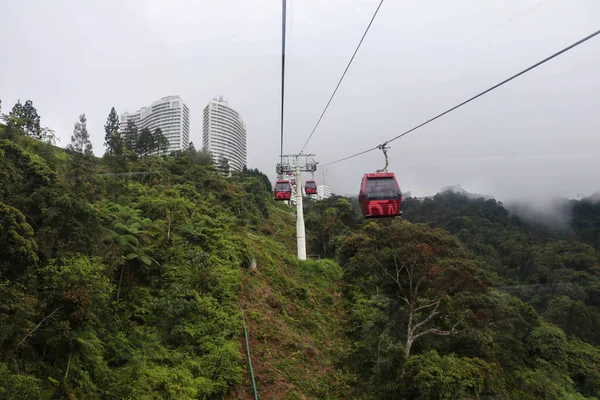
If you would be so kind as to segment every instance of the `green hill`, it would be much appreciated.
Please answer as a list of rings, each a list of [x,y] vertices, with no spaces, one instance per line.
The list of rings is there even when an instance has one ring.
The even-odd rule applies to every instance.
[[[245,321],[258,396],[264,399],[595,399],[600,392],[600,351],[597,347],[599,275],[595,203],[573,203],[573,223],[570,232],[559,232],[518,219],[497,202],[443,195],[421,202],[409,198],[405,203],[405,219],[362,221],[350,199],[339,197],[306,204],[305,216],[310,253],[321,255],[322,261],[297,262],[294,209],[273,200],[269,178],[255,169],[221,176],[207,155],[193,149],[164,156],[138,156],[133,151],[111,150],[101,159],[77,151],[65,151],[0,124],[0,399],[252,399],[254,395],[244,332]]]
[[[344,376],[331,376],[326,372],[334,370],[335,352],[344,346],[341,325],[327,323],[334,318],[344,319],[337,287],[341,271],[332,261],[299,264],[293,255],[295,242],[292,209],[273,202],[269,179],[256,171],[247,171],[225,178],[193,151],[118,164],[113,160],[79,156],[20,134],[7,136],[0,130],[0,393],[0,398],[178,398],[220,398],[227,393],[244,393],[251,389],[243,339],[241,307],[246,312],[260,393],[274,389],[282,396],[319,394],[344,389]],[[257,260],[258,270],[247,272],[253,258]]]
[[[408,198],[404,203],[404,219],[362,221],[351,201],[340,196],[307,205],[306,216],[312,250],[328,257],[335,257],[344,270],[345,308],[348,315],[347,333],[353,343],[341,362],[357,379],[356,391],[368,398],[446,399],[465,398],[523,399],[555,399],[596,398],[600,393],[600,371],[597,326],[596,291],[599,261],[597,249],[575,240],[578,233],[566,234],[528,223],[511,214],[499,202],[446,193],[424,201]]]
[[[590,200],[571,201],[565,206],[570,209],[562,210],[571,216],[567,230],[553,230],[538,224],[531,224],[508,212],[502,205],[494,200],[471,199],[451,193],[444,193],[422,202],[409,198],[405,203],[405,218],[410,221],[427,223],[432,226],[444,228],[460,238],[476,259],[492,274],[495,284],[502,290],[516,295],[533,306],[545,319],[558,325],[567,332],[596,345],[600,344],[600,337],[596,334],[600,329],[600,303],[598,299],[600,288],[600,254],[596,236],[600,229],[600,206]]]

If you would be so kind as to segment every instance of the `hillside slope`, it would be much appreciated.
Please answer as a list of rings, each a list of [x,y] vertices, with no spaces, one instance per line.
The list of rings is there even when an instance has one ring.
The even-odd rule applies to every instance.
[[[595,399],[600,393],[600,349],[589,343],[596,343],[593,287],[598,259],[596,250],[587,245],[563,238],[555,233],[514,218],[495,200],[476,200],[449,193],[423,202],[409,199],[404,206],[405,218],[363,221],[354,211],[348,198],[336,197],[321,202],[308,204],[305,213],[314,250],[336,259],[344,271],[344,306],[347,316],[347,333],[351,340],[350,350],[341,356],[343,368],[357,378],[354,391],[375,399],[471,399],[482,398],[505,399]]]
[[[515,295],[534,306],[546,320],[557,324],[567,332],[596,345],[600,344],[600,339],[597,334],[600,329],[600,250],[594,247],[596,234],[600,231],[600,207],[588,201],[572,201],[569,206],[573,208],[569,230],[555,230],[525,221],[509,212],[496,200],[470,199],[453,193],[443,193],[422,202],[415,199],[408,199],[404,203],[404,218],[413,222],[423,222],[432,226],[444,228],[458,237],[490,273],[496,286]]]
[[[13,131],[8,139],[0,135],[0,297],[0,399],[93,398],[220,398],[234,389],[242,395],[252,387],[242,382],[248,375],[240,307],[246,312],[262,398],[299,398],[344,390],[343,379],[335,376],[334,353],[343,347],[341,300],[336,294],[341,273],[338,266],[330,262],[298,264],[291,252],[295,247],[293,209],[273,201],[268,178],[254,169],[225,178],[219,175],[207,159],[193,151],[142,160],[132,154],[120,159],[110,156],[100,159],[65,151]],[[253,258],[258,259],[258,270],[251,274],[247,271]]]
[[[397,220],[362,221],[348,199],[338,197],[305,205],[310,250],[329,260],[297,262],[293,208],[273,201],[269,179],[257,170],[245,170],[223,178],[207,156],[193,150],[141,159],[133,153],[109,154],[100,159],[65,151],[13,131],[9,138],[0,130],[0,298],[0,399],[116,398],[151,399],[232,399],[253,397],[242,324],[245,316],[258,393],[264,399],[452,399],[456,398],[535,399],[594,399],[600,392],[600,350],[592,345],[597,340],[598,254],[593,247],[513,219],[499,203],[439,198],[423,204],[406,204],[407,219],[428,224]],[[594,226],[586,225],[586,237],[593,238]]]
[[[259,255],[257,271],[244,276],[240,296],[240,304],[245,313],[249,334],[249,340],[259,397],[263,399],[276,399],[351,398],[351,377],[337,368],[341,355],[349,345],[344,328],[345,315],[342,307],[341,290],[341,267],[328,260],[299,262],[292,255],[284,256],[273,242],[265,238],[254,238],[252,249]],[[234,391],[229,398],[234,399],[253,398],[250,381],[248,376]]]

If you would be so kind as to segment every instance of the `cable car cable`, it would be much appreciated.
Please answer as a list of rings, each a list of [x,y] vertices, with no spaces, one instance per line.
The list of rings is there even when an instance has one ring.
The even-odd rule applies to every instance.
[[[381,0],[376,10],[355,51],[330,98],[326,106],[307,140],[301,150],[301,154],[305,148],[315,132],[337,91],[362,43],[384,0]],[[515,20],[515,19],[536,8],[549,0],[541,0],[533,6],[527,9],[496,26],[464,43],[462,47],[471,42],[479,39],[483,37],[497,29],[509,24]]]
[[[376,146],[367,150],[354,154],[332,162],[321,165],[321,167],[327,166],[330,165],[344,161],[358,156],[365,154],[374,150],[375,150],[379,149],[379,145],[377,146]]]
[[[599,30],[549,56],[516,74],[489,88],[482,92],[430,119],[418,125],[387,141],[382,144],[355,154],[343,158],[332,162],[323,164],[322,166],[326,166],[330,165],[353,158],[374,150],[379,149],[380,146],[385,145],[402,137],[428,124],[449,113],[486,94],[501,86],[522,75],[551,60],[556,57],[570,50],[600,34],[600,30]]]
[[[384,0],[381,0],[371,19],[356,48],[341,77],[330,98],[320,116],[311,133],[302,148],[300,152],[301,154],[305,148],[314,134],[321,121],[333,99],[351,65],[367,34]]]
[[[280,142],[280,164],[283,165],[283,151],[284,129],[284,105],[285,83],[285,54],[286,32],[286,0],[282,0],[282,55],[281,78],[281,103]]]

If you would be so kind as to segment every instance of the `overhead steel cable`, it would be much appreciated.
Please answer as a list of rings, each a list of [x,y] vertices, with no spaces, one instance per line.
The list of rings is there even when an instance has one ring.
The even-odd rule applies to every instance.
[[[282,166],[283,154],[284,127],[284,109],[285,87],[285,55],[286,33],[286,0],[282,0],[282,54],[281,77],[281,118],[280,127],[280,163]]]
[[[359,156],[368,152],[375,150],[412,132],[426,125],[451,112],[484,95],[520,76],[553,59],[554,58],[572,49],[600,34],[600,30],[595,32],[572,44],[553,54],[512,76],[495,85],[457,105],[414,127],[392,138],[377,146],[343,158],[332,162],[323,164],[322,166],[327,166]]]
[[[352,63],[366,36],[373,22],[379,11],[384,0],[381,0],[370,21],[357,46],[341,77],[334,90],[311,133],[302,148],[300,153],[302,153],[314,134],[321,121],[333,99]]]

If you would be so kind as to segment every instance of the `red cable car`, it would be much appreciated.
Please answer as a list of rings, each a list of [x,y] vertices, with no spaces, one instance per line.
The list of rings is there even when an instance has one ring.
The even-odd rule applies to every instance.
[[[307,180],[305,184],[305,191],[306,195],[316,195],[317,193],[317,186],[315,181],[313,180]]]
[[[292,188],[289,180],[277,180],[276,183],[274,191],[275,196],[275,200],[280,200],[282,201],[291,199],[292,192]]]
[[[364,218],[377,218],[394,217],[401,214],[400,207],[401,206],[402,194],[394,173],[382,172],[384,173],[369,173],[364,175],[359,196],[359,202]]]

